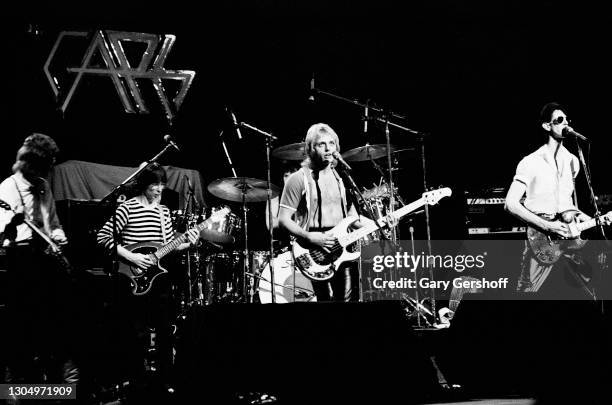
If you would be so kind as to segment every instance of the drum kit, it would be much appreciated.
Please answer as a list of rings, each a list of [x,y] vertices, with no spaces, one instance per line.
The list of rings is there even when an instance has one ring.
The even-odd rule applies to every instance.
[[[188,305],[209,305],[221,303],[272,303],[270,256],[269,251],[249,251],[247,240],[248,222],[247,213],[249,204],[279,197],[281,192],[280,188],[263,180],[247,177],[229,177],[217,179],[206,187],[211,194],[229,203],[242,203],[242,216],[228,209],[225,215],[219,216],[200,232],[201,245],[189,255],[187,292],[184,296]],[[294,264],[291,250],[287,245],[276,250],[272,262],[274,273],[274,297],[276,303],[317,301],[311,281],[299,271]],[[363,201],[377,217],[385,217],[389,212],[390,187],[382,178],[378,185],[362,191]],[[387,155],[387,146],[378,144],[358,147],[341,154],[345,160],[354,162],[373,161]],[[173,212],[173,221],[186,229],[230,205],[224,204],[204,210],[200,215],[188,215],[180,211]],[[272,156],[282,160],[299,162],[305,158],[305,142],[280,146],[272,151]],[[388,239],[390,235],[375,233],[362,243],[367,244],[382,238]],[[408,150],[391,147],[392,154]]]

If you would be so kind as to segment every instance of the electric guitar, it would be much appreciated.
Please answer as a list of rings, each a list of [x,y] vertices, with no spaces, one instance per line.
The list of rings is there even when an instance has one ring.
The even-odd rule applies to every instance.
[[[53,258],[63,271],[64,271],[68,274],[72,274],[72,266],[64,254],[61,247],[54,242],[50,237],[30,220],[24,217],[23,222],[31,229],[33,233],[37,235],[41,241],[45,243],[43,251],[48,256]],[[0,208],[11,211],[15,214],[17,213],[8,203],[0,199]]]
[[[145,269],[141,269],[131,262],[125,260],[119,261],[118,272],[130,278],[132,286],[132,293],[135,295],[145,295],[151,289],[153,281],[160,275],[168,272],[160,263],[161,259],[173,251],[181,244],[187,242],[188,239],[186,234],[181,234],[165,245],[157,242],[140,242],[124,246],[124,248],[133,253],[146,254],[155,264]],[[201,231],[209,226],[211,222],[217,221],[231,211],[228,206],[213,213],[209,218],[194,227],[199,231]]]
[[[529,246],[538,261],[543,264],[548,265],[553,264],[558,261],[562,254],[566,251],[577,250],[582,248],[588,241],[580,238],[580,234],[584,231],[600,224],[609,224],[612,220],[612,210],[604,215],[589,220],[581,223],[578,223],[573,220],[566,225],[568,225],[571,236],[565,239],[555,235],[549,235],[536,228],[530,227],[527,228],[527,238]]]
[[[361,228],[348,232],[350,226],[360,219],[354,215],[343,219],[338,225],[324,233],[336,237],[337,241],[334,246],[328,250],[314,245],[310,246],[305,242],[294,241],[292,248],[296,265],[305,276],[315,281],[325,281],[330,279],[334,276],[335,272],[343,262],[357,260],[361,251],[349,252],[346,247],[380,229],[374,221],[368,223]],[[389,215],[398,220],[409,213],[427,204],[432,205],[436,204],[439,200],[452,194],[451,188],[443,188],[423,193],[421,198],[393,212]],[[380,227],[386,226],[386,218],[376,220]]]

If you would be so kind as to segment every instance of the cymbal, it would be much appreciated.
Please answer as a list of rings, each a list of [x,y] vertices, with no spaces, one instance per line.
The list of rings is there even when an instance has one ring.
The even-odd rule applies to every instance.
[[[281,146],[274,149],[271,153],[272,156],[279,159],[290,160],[303,160],[306,156],[304,152],[305,142],[300,142]]]
[[[267,181],[246,177],[229,177],[215,180],[209,184],[207,188],[213,195],[226,200],[237,202],[243,202],[243,195],[246,202],[258,202],[267,200]],[[280,192],[279,188],[271,183],[271,198],[278,196]]]
[[[383,157],[387,155],[387,144],[381,144],[367,145],[355,148],[345,152],[342,155],[343,158],[348,161],[365,161],[373,159],[377,159]],[[391,144],[391,152],[394,153],[404,151],[415,150],[412,148],[405,148],[399,149],[395,146]]]

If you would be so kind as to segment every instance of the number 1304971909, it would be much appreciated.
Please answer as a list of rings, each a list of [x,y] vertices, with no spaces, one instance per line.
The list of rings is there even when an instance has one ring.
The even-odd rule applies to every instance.
[[[35,398],[42,399],[49,399],[53,398],[58,399],[76,399],[76,388],[75,384],[0,384],[0,399],[31,399]]]

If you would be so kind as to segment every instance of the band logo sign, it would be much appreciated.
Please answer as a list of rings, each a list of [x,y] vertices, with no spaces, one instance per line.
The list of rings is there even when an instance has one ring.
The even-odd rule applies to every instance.
[[[168,70],[164,65],[176,39],[175,35],[167,35],[104,30],[99,30],[93,33],[73,31],[62,31],[58,36],[44,66],[44,71],[59,104],[60,110],[65,113],[83,77],[87,75],[105,76],[110,77],[126,113],[148,114],[149,112],[138,82],[149,79],[161,104],[167,120],[171,123],[181,106],[195,76],[195,70]],[[73,45],[77,41],[85,44],[91,38],[79,65],[61,66],[61,63],[70,64],[69,57],[59,58],[63,47],[74,53],[74,46],[69,49],[69,43]],[[146,46],[136,63],[128,57],[125,49],[129,43]],[[165,84],[170,80],[179,82],[176,90],[170,93]]]

